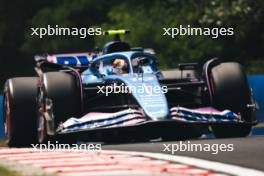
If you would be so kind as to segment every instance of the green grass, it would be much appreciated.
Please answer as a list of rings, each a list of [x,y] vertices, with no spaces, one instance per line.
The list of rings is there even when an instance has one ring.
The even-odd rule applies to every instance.
[[[264,127],[264,122],[260,122],[262,123],[259,123],[255,126],[260,127]]]
[[[19,174],[17,172],[11,171],[1,166],[0,167],[0,175],[3,176],[19,176]]]
[[[6,141],[1,139],[0,142],[0,147],[6,147],[7,146],[5,142]]]

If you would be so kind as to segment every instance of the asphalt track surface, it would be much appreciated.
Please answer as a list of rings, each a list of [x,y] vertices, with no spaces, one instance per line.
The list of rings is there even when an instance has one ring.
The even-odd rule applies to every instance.
[[[220,152],[217,154],[212,154],[212,152],[198,151],[177,151],[172,155],[187,156],[196,158],[205,159],[211,161],[215,161],[223,163],[236,165],[240,166],[264,171],[264,127],[260,128],[253,129],[253,135],[245,138],[216,139],[210,136],[204,139],[200,139],[188,140],[193,144],[211,144],[209,145],[218,144],[233,144],[234,150],[230,152]],[[122,144],[110,145],[104,145],[103,149],[113,150],[130,151],[134,151],[147,152],[172,154],[172,152],[164,149],[167,148],[163,145],[175,144],[179,144],[181,141],[168,141],[164,142],[160,140],[159,142],[137,143]]]

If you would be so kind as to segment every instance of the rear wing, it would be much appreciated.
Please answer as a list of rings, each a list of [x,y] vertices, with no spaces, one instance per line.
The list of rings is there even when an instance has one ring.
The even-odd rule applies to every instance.
[[[85,67],[89,66],[89,65],[94,58],[95,58],[102,54],[100,53],[86,52],[88,53],[79,53],[63,54],[45,55],[36,55],[35,57],[35,61],[38,63],[42,62],[46,62],[54,64],[69,66],[74,67]]]

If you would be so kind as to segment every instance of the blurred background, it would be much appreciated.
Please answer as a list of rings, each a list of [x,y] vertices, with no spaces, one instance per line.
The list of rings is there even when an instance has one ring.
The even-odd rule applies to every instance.
[[[152,48],[156,51],[159,63],[161,68],[167,68],[176,67],[179,62],[197,62],[201,63],[213,57],[236,60],[243,64],[249,74],[264,73],[264,0],[258,0],[253,1],[243,0],[148,0],[132,0],[128,1],[104,0],[28,0],[24,1],[18,0],[0,0],[0,88],[2,89],[4,81],[10,77],[30,75],[34,74],[34,55],[45,53],[62,53],[91,51],[96,47],[102,48],[103,44],[110,39],[104,36],[89,36],[85,39],[81,39],[77,36],[70,37],[68,36],[47,36],[41,39],[36,36],[31,36],[31,27],[47,27],[47,25],[58,25],[61,27],[100,27],[104,30],[111,29],[130,29],[131,35],[125,36],[125,40],[129,42],[133,47],[140,46],[147,48]],[[178,36],[173,39],[163,36],[163,27],[178,27],[180,24],[185,25],[189,24],[193,27],[230,27],[234,28],[234,36],[220,36],[216,39],[206,36]]]
[[[0,0],[0,90],[2,90],[4,83],[8,78],[18,76],[29,76],[34,74],[34,54],[57,53],[85,52],[94,50],[96,47],[100,48],[112,38],[104,36],[89,36],[85,39],[81,39],[77,36],[46,36],[41,39],[37,36],[31,36],[31,27],[36,28],[59,25],[61,27],[75,27],[79,28],[100,27],[104,30],[113,29],[130,29],[131,35],[125,36],[125,40],[129,42],[133,47],[140,46],[147,48],[152,48],[156,51],[159,65],[163,69],[176,67],[179,62],[197,62],[201,63],[213,57],[235,60],[244,65],[249,76],[249,83],[253,90],[256,101],[259,103],[260,109],[257,115],[259,120],[264,121],[264,95],[263,91],[264,83],[264,1],[260,0],[249,1],[245,0],[139,0],[122,1],[112,0],[26,0]],[[206,36],[178,36],[173,39],[163,36],[163,28],[176,27],[189,24],[193,27],[207,27],[211,28],[216,27],[234,28],[234,36],[220,36],[216,39]],[[0,138],[3,135],[3,127],[2,118],[0,117]],[[2,97],[0,94],[0,116],[2,115]]]

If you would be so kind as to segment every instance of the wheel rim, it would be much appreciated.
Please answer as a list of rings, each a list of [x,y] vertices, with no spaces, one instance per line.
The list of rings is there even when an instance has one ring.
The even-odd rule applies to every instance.
[[[6,142],[9,143],[11,138],[10,129],[10,114],[11,116],[10,111],[10,103],[8,93],[5,93],[4,97],[4,101],[5,117],[5,130]]]
[[[40,93],[40,95],[38,99],[38,107],[37,105],[38,111],[38,139],[40,143],[43,143],[45,138],[45,118],[44,120],[45,106],[43,100],[43,93]]]

